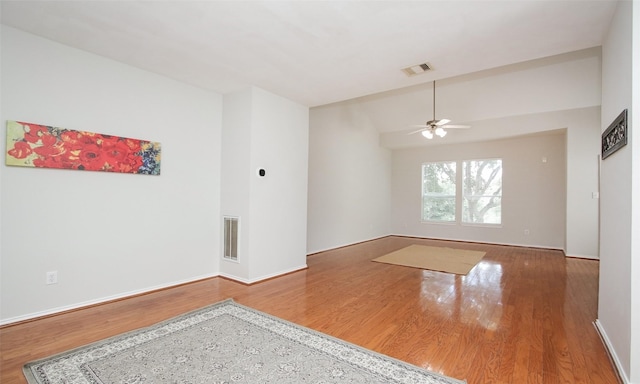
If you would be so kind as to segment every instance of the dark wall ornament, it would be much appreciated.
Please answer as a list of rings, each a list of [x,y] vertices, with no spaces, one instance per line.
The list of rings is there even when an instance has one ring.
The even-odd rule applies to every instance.
[[[602,149],[602,159],[605,159],[622,147],[627,144],[627,109],[625,109],[602,134],[601,151]]]

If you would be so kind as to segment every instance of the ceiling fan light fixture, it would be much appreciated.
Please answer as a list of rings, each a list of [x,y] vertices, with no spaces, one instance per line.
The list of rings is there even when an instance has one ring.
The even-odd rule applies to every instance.
[[[443,137],[445,136],[447,132],[441,127],[439,127],[435,129],[435,134],[442,138]]]
[[[432,139],[433,137],[433,133],[429,130],[424,130],[423,132],[422,130],[422,134],[425,138],[429,139]]]

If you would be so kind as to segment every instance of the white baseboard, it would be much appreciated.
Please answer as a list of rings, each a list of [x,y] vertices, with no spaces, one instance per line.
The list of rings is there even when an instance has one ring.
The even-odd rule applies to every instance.
[[[565,250],[565,255],[568,257],[575,258],[592,260],[596,260],[596,261],[600,260],[598,256],[588,255],[571,254],[567,254]]]
[[[313,249],[307,249],[307,256],[313,255],[324,252],[338,249],[355,245],[375,240],[391,236],[404,236],[402,235],[385,234],[379,236],[368,238],[354,242],[338,244],[328,247],[319,248]]]
[[[101,298],[64,306],[54,308],[28,314],[0,320],[0,326],[33,319],[40,317],[54,315],[58,313],[79,309],[90,306],[139,295],[188,283],[194,282],[200,280],[220,276],[217,274],[211,275],[204,275],[183,280],[146,288],[138,290]]]
[[[450,241],[454,242],[471,243],[502,246],[510,246],[526,248],[530,248],[543,249],[563,251],[566,255],[565,249],[556,247],[552,247],[544,245],[529,244],[525,244],[502,242],[490,242],[478,240],[473,240],[457,238],[431,237],[420,236],[416,235],[398,234],[392,234],[388,236],[391,236],[413,238],[429,240]],[[575,256],[582,258],[591,258],[584,256]]]
[[[623,384],[632,384],[627,376],[617,355],[609,338],[601,324],[597,318],[594,323],[595,327],[603,342],[611,359],[614,364],[620,378],[623,382]]]
[[[233,275],[221,272],[219,276],[223,277],[239,282],[250,285],[255,283],[276,277],[284,275],[290,273],[299,271],[307,268],[306,263],[304,265],[281,271],[271,274],[252,279],[247,279]]]

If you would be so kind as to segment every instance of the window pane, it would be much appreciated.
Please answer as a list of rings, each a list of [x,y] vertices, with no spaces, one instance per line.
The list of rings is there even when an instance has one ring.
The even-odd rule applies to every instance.
[[[422,219],[426,221],[455,221],[456,172],[456,162],[439,162],[435,163],[423,163],[422,178],[423,185],[422,190],[423,197],[422,202]]]
[[[465,198],[463,201],[463,222],[471,223],[501,224],[501,197],[475,197]],[[480,210],[477,208],[479,207],[483,208]],[[489,201],[493,198],[493,202]]]
[[[472,160],[463,162],[463,192],[462,221],[466,223],[476,223],[497,224],[501,223],[502,172],[502,159],[491,159],[489,160]]]
[[[423,199],[423,220],[428,221],[455,221],[455,197],[428,197],[426,195]]]

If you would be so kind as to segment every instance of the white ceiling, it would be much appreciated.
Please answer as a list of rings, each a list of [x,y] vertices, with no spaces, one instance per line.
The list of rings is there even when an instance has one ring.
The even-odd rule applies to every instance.
[[[224,94],[253,85],[310,107],[322,105],[501,66],[601,45],[615,8],[616,0],[583,1],[579,0],[493,1],[267,1],[10,1],[2,0],[0,10],[2,23],[56,41],[181,81]],[[431,72],[408,78],[400,69],[427,61],[434,68]]]

